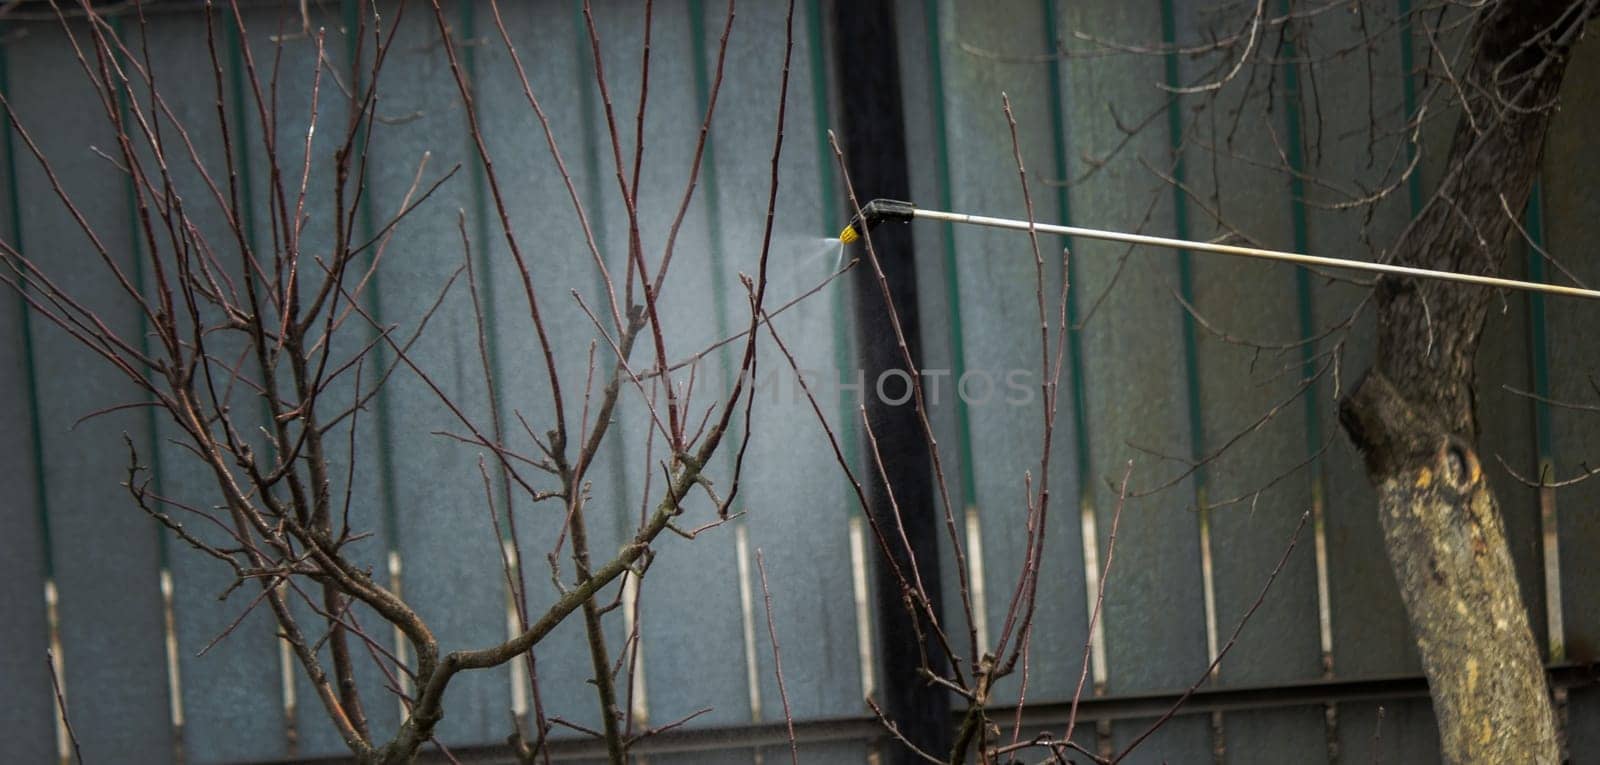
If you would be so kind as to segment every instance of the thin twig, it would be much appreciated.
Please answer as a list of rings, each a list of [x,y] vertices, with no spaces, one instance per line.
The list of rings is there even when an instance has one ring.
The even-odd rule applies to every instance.
[[[1270,588],[1286,565],[1311,514],[1309,510],[1302,514],[1279,561],[1269,575],[1258,596],[1236,625],[1229,638],[1203,672],[1170,707],[1167,711],[1130,742],[1112,761],[1113,765],[1125,758],[1162,726],[1166,724],[1213,673],[1236,642],[1244,627],[1263,603]]]
[[[58,713],[63,726],[68,735],[75,756],[80,765],[84,762],[79,742],[69,717],[63,690],[56,670],[55,657],[47,647],[45,654],[47,669],[51,682]],[[793,735],[791,726],[791,740]]]
[[[799,761],[793,719],[786,689],[781,660],[781,652],[772,614],[772,600],[762,550],[758,547],[756,551],[756,559],[762,586],[767,626],[772,646],[775,674],[780,694],[793,765],[798,765]]]

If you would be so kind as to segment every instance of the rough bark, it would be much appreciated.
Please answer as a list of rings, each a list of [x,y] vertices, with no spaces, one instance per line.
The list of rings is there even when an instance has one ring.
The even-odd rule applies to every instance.
[[[1380,372],[1373,372],[1345,402],[1346,428],[1358,443],[1369,447],[1369,468],[1377,484],[1381,526],[1429,683],[1445,761],[1454,763],[1558,762],[1557,740],[1543,670],[1518,587],[1497,504],[1473,450],[1466,441],[1437,427]],[[1373,471],[1372,457],[1380,454],[1384,465]]]
[[[1557,762],[1559,750],[1545,675],[1519,591],[1497,504],[1476,453],[1478,438],[1473,386],[1474,359],[1493,293],[1490,289],[1385,277],[1377,286],[1378,339],[1374,366],[1341,405],[1341,421],[1364,457],[1369,478],[1377,489],[1379,515],[1388,552],[1428,678],[1445,761],[1454,763]],[[1492,275],[1500,270],[1515,225],[1506,210],[1522,211],[1536,176],[1545,133],[1570,50],[1594,6],[1594,1],[1504,0],[1481,8],[1471,30],[1472,63],[1456,70],[1463,104],[1441,187],[1392,249],[1393,263]]]

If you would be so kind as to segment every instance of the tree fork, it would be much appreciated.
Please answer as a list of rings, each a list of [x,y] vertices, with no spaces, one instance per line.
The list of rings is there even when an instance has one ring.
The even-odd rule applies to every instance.
[[[1433,282],[1402,282],[1385,276],[1376,287],[1378,339],[1374,367],[1340,403],[1340,422],[1365,459],[1367,475],[1375,487],[1385,543],[1428,679],[1445,762],[1557,762],[1560,757],[1553,712],[1541,662],[1518,587],[1498,505],[1475,451],[1478,434],[1473,385],[1475,356],[1493,294],[1490,289]],[[1506,211],[1524,209],[1537,174],[1543,141],[1571,48],[1597,5],[1595,1],[1507,0],[1480,10],[1471,30],[1472,60],[1456,90],[1464,101],[1440,187],[1393,247],[1393,263],[1482,274],[1499,273],[1515,222]]]

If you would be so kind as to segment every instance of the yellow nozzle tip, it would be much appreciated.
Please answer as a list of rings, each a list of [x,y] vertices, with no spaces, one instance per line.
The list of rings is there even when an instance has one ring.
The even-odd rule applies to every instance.
[[[853,224],[845,227],[840,233],[838,237],[842,244],[848,245],[854,243],[859,238],[859,234]]]

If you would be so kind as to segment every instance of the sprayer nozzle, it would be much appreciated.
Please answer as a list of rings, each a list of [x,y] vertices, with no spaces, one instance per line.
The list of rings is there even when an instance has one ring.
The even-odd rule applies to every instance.
[[[860,213],[841,232],[838,238],[843,244],[847,245],[855,242],[868,230],[884,220],[908,222],[915,216],[915,206],[909,202],[885,199],[875,199],[862,206]]]

